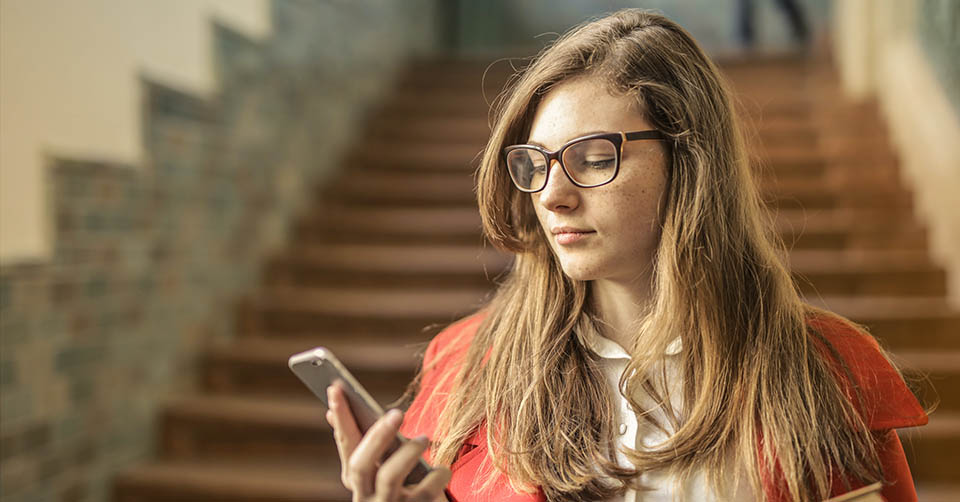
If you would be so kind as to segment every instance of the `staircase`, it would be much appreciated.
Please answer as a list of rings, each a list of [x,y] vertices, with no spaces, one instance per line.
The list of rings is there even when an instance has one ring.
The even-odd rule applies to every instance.
[[[293,245],[266,264],[262,287],[238,307],[239,333],[233,344],[210,347],[199,369],[200,393],[169,401],[161,416],[157,459],[125,471],[114,483],[117,502],[176,500],[350,501],[339,480],[339,459],[321,406],[285,366],[288,355],[319,345],[329,346],[382,403],[396,399],[415,372],[416,352],[445,324],[475,309],[492,288],[492,279],[506,267],[508,258],[482,245],[472,189],[471,166],[488,133],[486,107],[480,91],[483,67],[472,63],[444,62],[415,65],[369,124],[366,140],[344,161],[343,175],[318,191],[316,206],[296,223]],[[896,161],[875,106],[846,104],[828,67],[789,59],[732,62],[723,66],[737,88],[756,133],[753,138],[762,186],[780,233],[791,247],[793,271],[807,298],[867,325],[904,365],[929,376],[939,392],[940,406],[925,429],[903,431],[904,444],[923,500],[960,500],[960,486],[950,461],[960,449],[960,314],[945,303],[945,273],[928,258],[925,230],[912,216],[910,193],[900,184]],[[502,82],[503,74],[486,78]]]

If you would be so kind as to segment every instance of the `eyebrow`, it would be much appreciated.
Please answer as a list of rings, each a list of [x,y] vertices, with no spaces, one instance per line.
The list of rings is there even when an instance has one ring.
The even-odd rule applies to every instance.
[[[561,143],[561,145],[565,144],[575,139],[595,134],[608,133],[612,132],[608,130],[595,130],[593,131],[587,131],[572,137]],[[536,141],[530,140],[529,137],[525,144],[536,146],[545,149],[549,150],[546,146]],[[613,132],[619,132],[617,131],[612,131]]]

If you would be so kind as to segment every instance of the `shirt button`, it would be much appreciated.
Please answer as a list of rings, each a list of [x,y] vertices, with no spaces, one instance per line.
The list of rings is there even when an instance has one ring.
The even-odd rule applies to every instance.
[[[626,434],[627,430],[627,426],[625,423],[621,423],[619,426],[619,433],[621,436]]]

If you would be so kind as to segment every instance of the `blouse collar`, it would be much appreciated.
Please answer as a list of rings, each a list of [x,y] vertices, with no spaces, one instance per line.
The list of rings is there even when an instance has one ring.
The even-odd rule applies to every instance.
[[[586,347],[602,358],[607,359],[628,359],[632,358],[625,348],[616,342],[601,335],[595,328],[595,321],[588,316],[584,316],[586,319],[580,323],[579,338]],[[677,336],[664,348],[663,356],[674,356],[679,354],[683,349],[683,343],[681,337]]]

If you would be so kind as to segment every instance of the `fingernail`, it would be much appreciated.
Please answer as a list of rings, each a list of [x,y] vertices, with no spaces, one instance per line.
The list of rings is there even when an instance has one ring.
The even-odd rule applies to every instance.
[[[401,421],[402,413],[399,409],[391,409],[387,414],[387,418],[390,424],[394,425],[398,425]]]
[[[429,443],[428,437],[425,435],[420,435],[415,437],[411,440],[416,441],[425,444]]]

